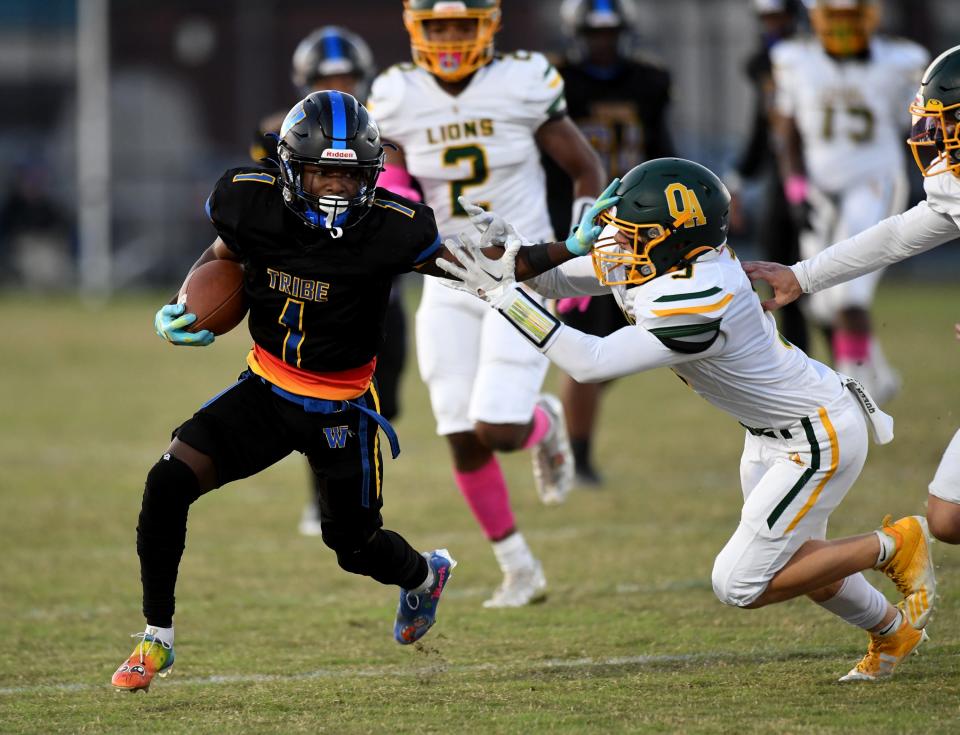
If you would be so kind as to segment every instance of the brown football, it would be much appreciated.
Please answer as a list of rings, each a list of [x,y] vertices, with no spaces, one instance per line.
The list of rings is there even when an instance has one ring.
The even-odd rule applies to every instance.
[[[190,273],[181,288],[178,297],[178,303],[186,303],[185,313],[196,314],[197,320],[186,329],[190,332],[196,332],[207,329],[218,335],[228,332],[239,324],[246,314],[248,308],[245,297],[242,265],[233,261],[219,259],[205,263]]]

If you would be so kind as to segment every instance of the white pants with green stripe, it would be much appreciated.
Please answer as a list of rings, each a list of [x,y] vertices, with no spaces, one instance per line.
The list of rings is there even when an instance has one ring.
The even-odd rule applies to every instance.
[[[960,504],[960,430],[955,435],[945,451],[937,470],[934,479],[929,486],[930,494],[952,503]]]
[[[715,595],[726,604],[743,607],[751,604],[762,594],[775,574],[781,570],[806,540],[825,538],[828,519],[858,477],[867,455],[868,429],[862,409],[846,389],[838,400],[819,409],[817,414],[788,427],[776,427],[771,436],[747,433],[740,467],[744,505],[739,526],[715,561],[712,578]]]

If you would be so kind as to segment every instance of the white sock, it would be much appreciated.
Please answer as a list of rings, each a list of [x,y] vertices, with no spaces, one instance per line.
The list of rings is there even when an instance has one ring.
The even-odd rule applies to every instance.
[[[145,633],[173,647],[174,639],[174,627],[165,628],[147,625],[146,628]]]
[[[509,536],[492,544],[493,551],[502,572],[516,571],[520,569],[528,569],[534,566],[535,560],[524,538],[520,532],[515,532]]]
[[[887,611],[888,601],[883,595],[866,580],[862,573],[857,573],[846,578],[837,594],[828,600],[818,603],[820,606],[849,623],[868,631],[881,623]]]
[[[430,556],[430,552],[422,552],[422,554],[427,560],[427,575],[423,583],[414,589],[409,591],[418,594],[424,592],[433,584],[435,577],[434,572],[429,563]]]
[[[880,551],[876,562],[873,568],[878,568],[889,561],[896,551],[896,543],[893,537],[886,533],[880,530],[875,531],[880,543]]]
[[[874,633],[878,636],[883,637],[891,635],[899,630],[903,621],[903,615],[898,608],[895,618],[886,626]]]

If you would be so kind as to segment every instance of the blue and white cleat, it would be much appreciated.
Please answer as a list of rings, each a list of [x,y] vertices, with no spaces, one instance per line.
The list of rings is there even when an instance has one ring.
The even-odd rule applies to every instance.
[[[453,568],[458,564],[450,555],[447,549],[440,549],[423,554],[434,576],[433,583],[421,593],[401,589],[394,630],[395,640],[403,646],[416,642],[425,635],[435,622],[437,608],[442,593],[451,576]]]

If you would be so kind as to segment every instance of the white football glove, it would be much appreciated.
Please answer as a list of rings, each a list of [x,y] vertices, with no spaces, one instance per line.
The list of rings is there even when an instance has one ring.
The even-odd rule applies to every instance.
[[[504,246],[509,235],[510,226],[502,217],[492,212],[488,212],[463,196],[459,196],[458,201],[468,215],[471,223],[481,234],[480,246],[496,245]]]
[[[469,293],[486,301],[496,307],[506,293],[514,289],[516,285],[515,264],[517,254],[524,243],[523,238],[508,224],[505,242],[505,250],[501,258],[495,260],[487,257],[482,250],[483,245],[477,243],[466,233],[460,233],[459,242],[450,239],[445,242],[446,248],[458,259],[458,263],[442,259],[436,260],[438,267],[458,280],[442,279],[441,283],[447,287]]]

